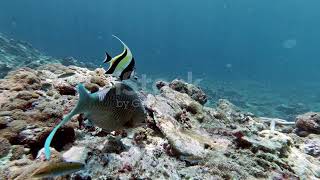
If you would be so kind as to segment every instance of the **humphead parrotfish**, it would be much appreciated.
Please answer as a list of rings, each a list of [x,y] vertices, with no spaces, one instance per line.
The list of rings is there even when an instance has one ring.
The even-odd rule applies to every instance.
[[[128,128],[136,127],[143,124],[145,121],[145,110],[139,97],[137,93],[129,86],[121,82],[116,82],[112,87],[104,89],[95,93],[90,94],[81,83],[77,87],[79,95],[79,99],[77,104],[73,110],[63,118],[63,119],[52,131],[47,138],[45,144],[45,155],[47,160],[51,159],[50,158],[50,144],[52,140],[54,135],[59,128],[70,120],[74,115],[79,114],[84,114],[84,118],[85,117],[95,125],[107,131],[122,130]]]

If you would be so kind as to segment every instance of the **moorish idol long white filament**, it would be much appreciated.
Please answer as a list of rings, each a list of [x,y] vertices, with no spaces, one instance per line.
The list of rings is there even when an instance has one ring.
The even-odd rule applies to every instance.
[[[119,77],[121,81],[124,80],[131,79],[129,78],[133,75],[135,67],[135,61],[132,54],[130,49],[128,47],[121,39],[114,35],[112,36],[114,37],[120,41],[123,44],[124,48],[123,52],[120,54],[112,58],[106,51],[106,57],[104,61],[104,63],[108,63],[110,64],[109,68],[106,72],[106,74],[111,74],[115,76],[115,77]]]

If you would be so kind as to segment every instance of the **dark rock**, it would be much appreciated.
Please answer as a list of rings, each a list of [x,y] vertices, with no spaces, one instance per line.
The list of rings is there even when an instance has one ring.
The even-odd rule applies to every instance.
[[[78,174],[74,176],[73,179],[76,180],[91,180],[92,178],[91,177],[87,175],[88,176],[83,176]]]
[[[112,136],[108,136],[108,138],[104,143],[104,145],[102,149],[102,152],[107,153],[114,153],[118,154],[122,152],[126,149],[125,145],[122,143],[120,139]]]
[[[189,84],[181,80],[173,80],[169,85],[169,87],[179,92],[188,94],[191,98],[203,105],[204,104],[207,102],[207,97],[205,93],[198,87],[194,86],[196,85]]]
[[[72,86],[65,82],[62,82],[55,84],[55,89],[57,89],[61,96],[62,95],[70,95],[75,96],[76,92],[76,89]]]
[[[17,144],[24,145],[29,148],[30,148],[31,154],[35,157],[40,149],[42,148],[47,137],[51,131],[50,129],[46,128],[40,128],[32,126],[28,126],[25,130],[21,131],[15,140],[14,144]],[[67,144],[74,142],[75,138],[75,133],[73,128],[69,126],[64,126],[57,131],[52,141],[51,146],[52,147],[59,151]]]
[[[305,114],[297,116],[296,121],[296,128],[300,131],[306,131],[310,133],[319,134],[320,134],[320,113],[310,112]]]
[[[7,127],[9,122],[8,118],[4,117],[0,117],[0,129],[3,129]]]
[[[140,131],[136,133],[135,133],[133,137],[135,143],[138,144],[142,144],[143,142],[143,141],[147,140],[147,135],[145,131]]]
[[[159,90],[160,89],[163,87],[168,85],[168,83],[163,81],[159,81],[157,83],[156,81],[156,86]]]
[[[5,157],[10,151],[10,149],[11,145],[7,139],[0,137],[0,158]]]
[[[133,169],[132,165],[128,164],[130,163],[125,163],[118,171],[118,172],[123,173],[127,172],[131,172]]]
[[[85,83],[85,88],[89,90],[91,93],[95,93],[95,92],[99,91],[99,86],[97,84],[91,83]]]
[[[17,160],[22,158],[25,153],[25,150],[23,145],[13,145],[12,148],[12,156],[10,158],[11,162],[13,160]]]
[[[234,129],[232,130],[237,129],[237,125],[233,124],[230,124],[229,128],[230,126],[230,129]]]
[[[192,128],[191,121],[190,123],[190,118],[185,110],[176,114],[175,119],[180,123],[182,127],[188,129]]]
[[[251,147],[252,147],[252,142],[250,142],[246,137],[245,139],[244,133],[240,131],[237,131],[233,133],[233,134],[235,138],[234,143],[235,141],[236,147],[241,148],[247,149]]]
[[[294,131],[298,136],[303,137],[307,137],[310,133],[306,131],[302,130],[295,129]]]
[[[8,140],[9,140],[10,143],[14,142],[14,141],[17,136],[17,134],[9,129],[7,127],[6,129],[0,130],[1,137],[6,138]]]
[[[50,90],[52,88],[52,84],[48,83],[43,83],[41,87],[41,90],[46,91]]]
[[[171,144],[165,143],[163,144],[163,148],[167,155],[174,157],[178,157],[180,153],[180,152],[177,151]]]

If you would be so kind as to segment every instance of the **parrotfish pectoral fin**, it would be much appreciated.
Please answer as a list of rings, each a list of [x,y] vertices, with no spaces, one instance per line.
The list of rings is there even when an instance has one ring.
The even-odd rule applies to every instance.
[[[78,90],[79,95],[79,99],[77,104],[75,108],[68,114],[64,117],[62,121],[54,128],[47,138],[45,142],[45,147],[44,145],[45,151],[45,155],[47,160],[49,160],[51,155],[50,146],[52,140],[55,134],[59,128],[65,124],[75,115],[81,113],[83,113],[83,108],[85,107],[85,103],[89,101],[90,95],[89,93],[82,84],[79,84],[77,88]]]
[[[112,57],[106,52],[105,51],[106,56],[104,62],[105,63],[109,63],[112,59]]]

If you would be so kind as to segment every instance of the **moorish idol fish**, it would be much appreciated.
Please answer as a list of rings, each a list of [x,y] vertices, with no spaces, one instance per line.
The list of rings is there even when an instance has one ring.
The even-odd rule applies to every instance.
[[[111,74],[115,76],[115,77],[119,77],[121,81],[124,80],[130,79],[131,76],[133,76],[135,68],[135,61],[131,52],[131,51],[125,43],[116,36],[114,34],[113,37],[114,37],[120,41],[123,44],[124,48],[123,52],[113,58],[106,52],[106,56],[104,62],[105,63],[110,63],[109,69],[106,72],[106,74]]]

